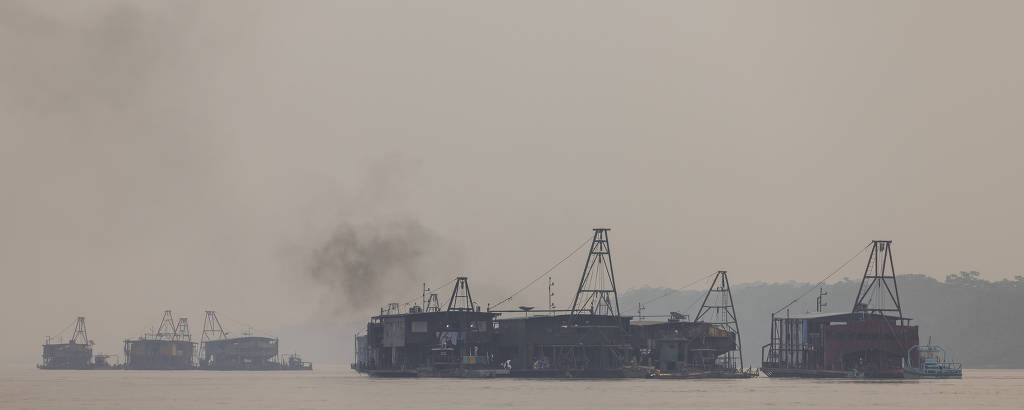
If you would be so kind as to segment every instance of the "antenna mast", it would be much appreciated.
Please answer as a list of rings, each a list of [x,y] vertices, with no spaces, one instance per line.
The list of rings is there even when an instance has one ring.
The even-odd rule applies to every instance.
[[[824,291],[823,288],[819,288],[819,294],[816,300],[816,312],[822,312],[822,308],[828,306],[828,303],[824,301],[824,296],[828,295],[828,292]]]
[[[422,291],[421,300],[424,311],[426,311],[427,303],[428,302],[427,297],[427,292],[431,290],[427,287],[425,281],[422,285]]]
[[[552,290],[554,283],[552,280],[552,277],[549,276],[548,281],[548,309],[552,310],[551,315],[554,316],[555,305],[552,300],[554,294]]]

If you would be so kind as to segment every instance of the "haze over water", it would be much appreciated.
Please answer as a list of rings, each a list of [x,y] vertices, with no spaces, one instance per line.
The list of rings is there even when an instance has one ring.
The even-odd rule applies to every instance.
[[[0,202],[0,323],[13,337],[0,340],[0,362],[33,365],[44,337],[85,315],[98,352],[120,352],[122,341],[156,325],[165,308],[197,321],[208,308],[272,332],[295,325],[337,329],[350,336],[383,304],[418,299],[421,282],[436,285],[464,273],[481,305],[501,300],[558,261],[598,226],[609,226],[619,289],[653,286],[677,287],[718,269],[728,270],[734,283],[817,281],[871,239],[894,239],[898,272],[935,276],[975,269],[994,282],[1020,275],[1023,138],[1023,2],[877,1],[472,2],[95,0],[84,2],[6,0],[0,6],[0,184],[5,198]],[[400,256],[399,263],[355,264],[333,245],[375,243],[381,237]],[[554,274],[559,307],[566,304],[584,261],[575,258]],[[312,352],[325,338],[287,336],[281,342],[319,364],[334,356]],[[547,292],[533,287],[508,305],[544,306]],[[342,275],[368,267],[376,275]]]
[[[106,371],[44,371],[8,368],[0,371],[0,410],[39,410],[75,408],[151,410],[244,409],[389,409],[446,410],[500,408],[505,410],[559,408],[567,409],[754,408],[868,408],[915,409],[954,408],[1019,408],[1024,401],[1024,370],[966,370],[963,380],[895,380],[889,381],[761,378],[744,380],[642,380],[434,379],[372,379],[340,366],[323,366],[311,372]]]
[[[562,258],[596,226],[610,226],[618,290],[638,289],[623,311],[718,269],[728,270],[735,284],[766,284],[769,297],[739,301],[748,365],[767,336],[768,316],[873,239],[894,240],[897,273],[921,275],[902,291],[915,324],[971,367],[1024,367],[1018,346],[1024,335],[1019,317],[1024,196],[1024,104],[1023,1],[820,1],[520,2],[332,0],[92,0],[88,1],[0,0],[0,329],[0,409],[320,409],[831,408],[1017,408],[1024,405],[1024,370],[966,370],[964,380],[926,381],[800,380],[374,380],[348,370],[353,335],[386,302],[420,301],[423,282],[437,290],[456,274],[470,276],[474,299],[484,306],[501,300]],[[204,310],[217,310],[235,335],[250,327],[281,338],[281,351],[302,353],[317,368],[313,372],[39,371],[40,343],[78,316],[86,316],[95,353],[121,353],[122,341],[151,331],[166,308],[190,318],[196,335]],[[566,308],[584,262],[580,253],[553,272],[557,308]],[[648,307],[647,314],[667,314],[691,303],[678,291]],[[535,285],[506,306],[547,306],[549,291]],[[850,310],[841,286],[832,281],[830,307]],[[987,284],[971,279],[935,282],[958,272],[983,272]],[[807,299],[792,306],[795,312],[813,309]],[[858,279],[860,267],[834,277]]]

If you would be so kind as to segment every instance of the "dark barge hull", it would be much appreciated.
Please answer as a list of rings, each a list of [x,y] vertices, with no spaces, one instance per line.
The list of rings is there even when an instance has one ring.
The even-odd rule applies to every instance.
[[[856,376],[853,373],[841,371],[812,370],[802,369],[780,369],[762,368],[761,372],[770,377],[807,378],[853,378]]]
[[[761,372],[770,377],[803,378],[834,378],[857,379],[900,379],[904,378],[902,370],[878,371],[865,373],[853,371],[818,370],[800,369],[770,368],[762,368]]]
[[[419,375],[416,371],[410,370],[370,370],[368,371],[363,371],[360,373],[364,373],[372,377],[393,378],[408,378],[419,377]]]
[[[392,370],[388,369],[386,370],[356,370],[372,377],[389,378],[415,378],[419,377],[428,378],[482,378],[507,377],[510,372],[506,369],[442,369]]]
[[[755,378],[759,376],[759,373],[749,372],[722,372],[710,371],[706,372],[702,371],[700,372],[678,373],[669,373],[651,374],[646,377],[650,379],[738,379]]]
[[[207,367],[199,367],[198,370],[215,371],[313,371],[312,366],[300,367],[302,368],[283,365],[274,365],[276,366],[244,368],[229,368]]]
[[[589,369],[526,369],[519,370],[500,368],[430,368],[408,369],[366,369],[353,365],[351,369],[371,377],[390,378],[408,378],[423,377],[446,378],[539,378],[562,379],[607,379],[642,378],[649,374],[649,372],[632,369],[613,369],[609,370]]]
[[[575,370],[559,369],[538,369],[536,370],[514,370],[510,372],[509,377],[522,378],[549,378],[572,379],[609,379],[632,378],[638,377],[637,375],[633,375],[626,371],[621,369],[605,370],[591,370],[579,369]]]

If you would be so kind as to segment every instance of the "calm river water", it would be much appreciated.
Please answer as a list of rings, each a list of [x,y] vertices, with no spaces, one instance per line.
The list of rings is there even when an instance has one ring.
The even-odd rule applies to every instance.
[[[106,371],[45,371],[33,369],[0,369],[0,409],[130,409],[135,410],[258,409],[407,409],[411,410],[504,409],[653,409],[686,407],[699,408],[861,408],[865,407],[903,409],[946,408],[1024,408],[1024,370],[966,370],[963,380],[887,381],[771,379],[766,377],[744,380],[532,380],[510,379],[474,380],[442,379],[372,379],[358,375],[343,366],[320,366],[312,372]]]

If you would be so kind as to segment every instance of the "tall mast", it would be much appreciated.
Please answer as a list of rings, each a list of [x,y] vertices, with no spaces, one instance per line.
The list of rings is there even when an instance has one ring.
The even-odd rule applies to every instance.
[[[450,311],[474,311],[474,304],[472,300],[468,285],[468,279],[465,277],[457,277],[455,285],[450,298],[447,310]]]
[[[571,314],[574,320],[580,315],[603,315],[620,317],[620,312],[608,237],[609,228],[595,228],[591,246],[577,292],[574,298],[571,310]]]
[[[895,313],[900,323],[904,321],[896,279],[891,248],[892,241],[886,240],[874,240],[862,280],[853,308],[853,313],[860,313],[884,315]]]
[[[170,310],[165,310],[159,327],[156,333],[155,338],[163,340],[170,340],[174,339],[176,327]]]
[[[704,319],[706,323],[720,327],[736,335],[738,355],[741,369],[744,368],[742,353],[742,344],[730,286],[726,270],[719,270],[715,276],[694,321],[698,322]]]
[[[174,340],[183,341],[191,341],[191,335],[189,330],[188,319],[184,317],[179,318],[175,331],[174,336]]]
[[[88,344],[89,340],[87,334],[84,317],[77,317],[74,332],[69,342],[69,343],[74,344]]]
[[[200,342],[199,356],[200,360],[205,360],[206,343],[212,340],[221,340],[226,338],[226,333],[220,323],[215,311],[205,311],[205,317]]]

